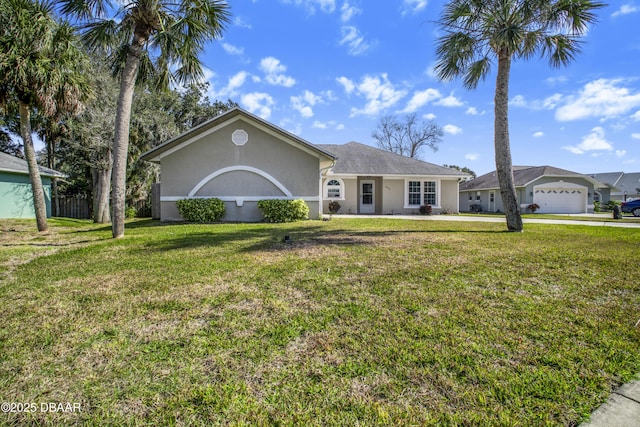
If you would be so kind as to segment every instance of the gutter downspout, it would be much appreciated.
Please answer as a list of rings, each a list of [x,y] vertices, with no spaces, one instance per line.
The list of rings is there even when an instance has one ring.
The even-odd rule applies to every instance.
[[[318,214],[318,219],[322,219],[323,213],[323,187],[322,183],[323,173],[333,168],[335,165],[337,158],[336,158],[332,160],[332,164],[327,167],[319,169],[319,195],[318,200],[319,204],[318,209],[319,209]]]

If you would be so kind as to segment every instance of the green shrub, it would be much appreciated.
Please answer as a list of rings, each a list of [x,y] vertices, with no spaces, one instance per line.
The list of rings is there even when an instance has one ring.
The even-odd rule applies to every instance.
[[[136,217],[137,215],[137,210],[135,207],[131,206],[125,209],[125,218],[127,219],[131,219]]]
[[[291,222],[308,219],[309,213],[309,209],[306,203],[302,199],[290,200],[268,199],[270,200],[262,200],[258,201],[257,206],[261,211],[267,222],[278,223]]]
[[[217,222],[225,213],[225,205],[219,198],[210,198],[208,199],[183,199],[176,202],[177,209],[181,216],[188,222],[202,223]]]

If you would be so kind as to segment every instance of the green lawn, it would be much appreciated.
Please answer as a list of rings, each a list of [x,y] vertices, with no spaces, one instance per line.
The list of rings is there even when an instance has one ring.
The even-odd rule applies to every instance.
[[[9,425],[229,425],[380,426],[401,425],[497,425],[506,426],[575,425],[606,399],[611,389],[640,373],[640,303],[639,257],[640,229],[527,224],[524,233],[505,233],[505,224],[377,219],[336,219],[288,224],[164,225],[150,221],[129,222],[125,239],[111,240],[111,229],[76,220],[51,220],[51,231],[41,237],[29,221],[0,221],[0,308],[0,401],[38,404],[36,412],[0,414],[0,422]],[[80,413],[42,412],[39,405],[46,402],[80,404]],[[287,234],[292,243],[281,242]]]

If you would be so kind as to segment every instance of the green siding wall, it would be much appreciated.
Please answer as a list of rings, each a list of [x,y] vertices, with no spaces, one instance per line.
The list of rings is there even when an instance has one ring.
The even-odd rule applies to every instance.
[[[35,218],[35,212],[33,206],[33,198],[29,175],[0,172],[0,218]],[[47,212],[47,217],[51,216],[51,179],[47,177],[42,177],[44,189]]]

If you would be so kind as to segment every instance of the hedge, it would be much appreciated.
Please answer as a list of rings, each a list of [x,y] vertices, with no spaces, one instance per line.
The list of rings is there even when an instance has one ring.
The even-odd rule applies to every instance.
[[[225,205],[219,198],[209,198],[207,199],[183,199],[176,202],[177,209],[181,216],[188,222],[201,223],[217,222],[225,213]]]
[[[261,211],[267,222],[276,223],[292,222],[302,220],[308,219],[309,215],[309,208],[305,201],[301,199],[292,200],[270,199],[258,201],[257,206]]]

